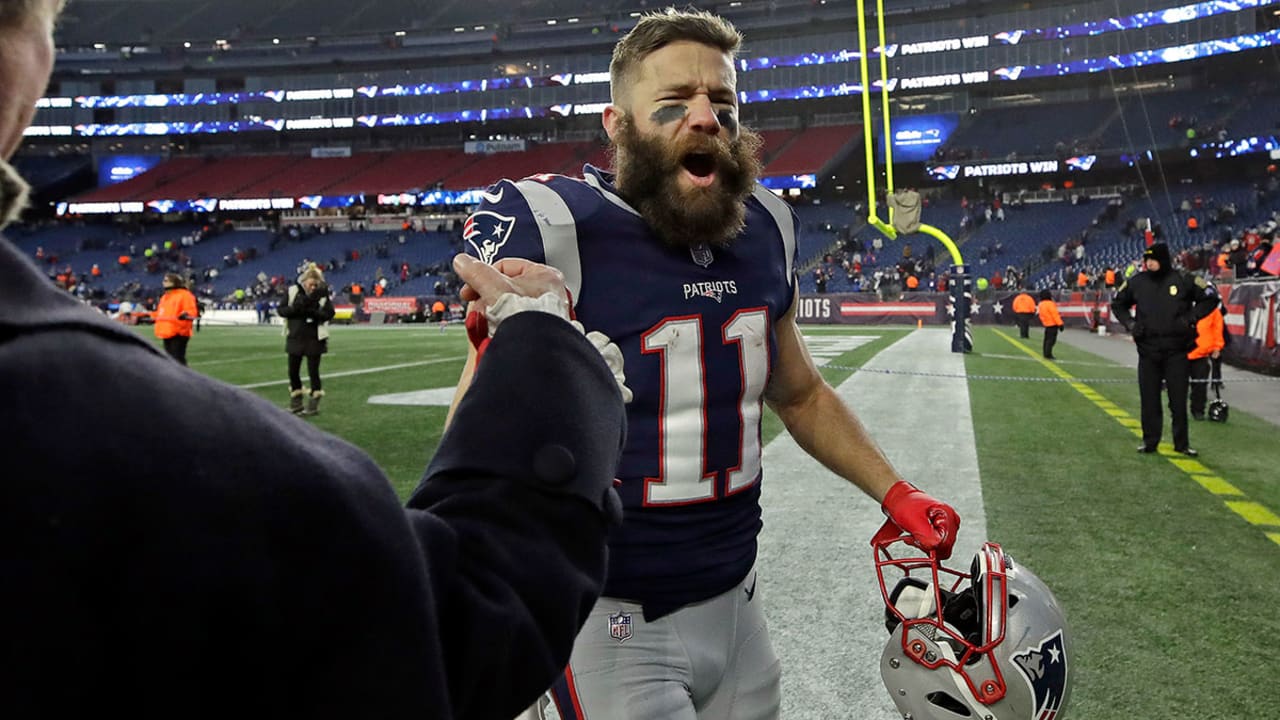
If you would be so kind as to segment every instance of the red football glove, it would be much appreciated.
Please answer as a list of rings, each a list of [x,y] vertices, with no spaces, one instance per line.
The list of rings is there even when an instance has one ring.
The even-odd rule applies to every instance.
[[[476,366],[491,340],[488,333],[488,323],[484,313],[477,310],[470,310],[467,314],[464,323],[470,343],[476,348]]]
[[[477,310],[470,310],[466,315],[464,324],[470,342],[476,350],[476,365],[478,365],[491,340],[487,318],[485,314]],[[565,292],[569,307],[569,320],[577,319],[573,306],[572,294],[566,287]]]
[[[944,560],[950,557],[961,519],[952,507],[932,497],[905,481],[897,481],[887,492],[882,503],[882,509],[895,526],[911,535],[916,544],[925,552],[936,551],[938,560]]]

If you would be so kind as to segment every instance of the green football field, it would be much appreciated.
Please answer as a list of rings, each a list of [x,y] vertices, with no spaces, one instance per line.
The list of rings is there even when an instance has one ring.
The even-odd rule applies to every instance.
[[[1280,718],[1280,686],[1267,648],[1280,636],[1280,461],[1274,426],[1233,409],[1228,424],[1195,423],[1191,431],[1202,456],[1194,461],[1165,452],[1158,457],[1136,455],[1139,408],[1134,371],[1060,342],[1056,364],[1039,359],[1038,336],[1023,342],[1007,330],[979,327],[975,334],[976,351],[964,358],[971,410],[989,536],[1009,546],[1052,587],[1068,612],[1074,645],[1074,684],[1068,717],[1089,719]],[[319,416],[307,420],[365,449],[384,470],[403,498],[414,488],[441,435],[448,400],[467,351],[461,328],[403,327],[335,327],[323,366],[326,394]],[[257,393],[283,407],[288,399],[282,336],[276,327],[208,327],[192,339],[188,356],[193,369]],[[845,333],[875,338],[829,361],[822,373],[835,386],[912,329],[860,327],[852,330],[805,328],[816,339]],[[782,430],[779,421],[767,414],[764,442]],[[834,642],[845,642],[833,628],[810,628],[809,632],[832,632]],[[848,562],[869,564],[870,554],[851,556]],[[846,718],[868,717],[850,707]]]

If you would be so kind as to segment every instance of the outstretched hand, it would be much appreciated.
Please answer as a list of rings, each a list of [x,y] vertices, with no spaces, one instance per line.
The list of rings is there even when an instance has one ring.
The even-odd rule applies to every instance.
[[[503,258],[491,266],[461,252],[453,259],[453,267],[465,284],[459,293],[462,299],[472,303],[466,317],[465,325],[470,341],[475,348],[477,364],[501,321],[510,315],[523,310],[536,310],[550,313],[567,320],[571,318],[563,274],[555,268],[520,258]]]
[[[477,303],[477,309],[483,311],[496,304],[503,295],[509,293],[525,297],[536,298],[548,293],[563,296],[565,289],[564,277],[560,271],[552,267],[520,258],[502,258],[490,266],[464,253],[459,253],[453,260],[453,267],[465,284],[459,293],[463,300]]]

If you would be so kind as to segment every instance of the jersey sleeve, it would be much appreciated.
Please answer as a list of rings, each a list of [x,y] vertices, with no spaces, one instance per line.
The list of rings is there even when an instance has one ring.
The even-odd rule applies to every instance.
[[[464,251],[488,264],[492,264],[499,259],[507,257],[517,257],[539,262],[546,262],[540,233],[529,202],[516,183],[505,179],[493,185],[482,194],[483,202],[465,221],[463,231]]]
[[[789,216],[792,226],[792,237],[795,239],[788,248],[789,255],[788,262],[792,270],[787,279],[789,289],[794,299],[798,283],[798,271],[795,269],[799,267],[799,252],[798,239],[800,235],[801,228],[799,219],[794,209],[788,205]]]
[[[798,285],[798,259],[799,255],[798,242],[800,235],[800,223],[794,208],[762,185],[757,184],[753,194],[754,198],[772,218],[777,227],[782,248],[786,279],[789,294],[791,298],[787,303],[784,313],[793,305]]]

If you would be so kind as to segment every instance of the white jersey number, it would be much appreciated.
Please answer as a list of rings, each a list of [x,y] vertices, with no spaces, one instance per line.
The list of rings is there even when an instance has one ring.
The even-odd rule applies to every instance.
[[[717,500],[717,471],[704,468],[708,431],[702,316],[684,316],[665,319],[642,336],[643,353],[660,353],[662,370],[659,416],[659,477],[645,479],[645,505],[676,505]],[[749,487],[760,474],[760,441],[761,399],[768,377],[768,314],[764,308],[739,310],[722,328],[720,342],[738,347],[741,392],[738,401],[738,461],[734,467],[726,468],[726,495]]]

